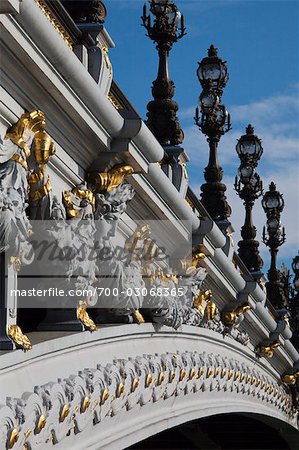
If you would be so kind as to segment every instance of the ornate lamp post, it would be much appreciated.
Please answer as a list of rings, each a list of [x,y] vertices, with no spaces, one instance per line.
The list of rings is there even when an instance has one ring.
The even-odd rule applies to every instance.
[[[227,219],[231,214],[231,209],[227,202],[225,194],[226,186],[221,182],[223,173],[218,161],[218,146],[221,136],[231,129],[230,120],[230,116],[226,110],[225,106],[221,104],[221,99],[224,88],[229,78],[226,64],[222,59],[218,57],[217,50],[212,44],[208,51],[208,57],[205,57],[199,64],[197,75],[203,90],[199,98],[200,108],[196,107],[195,122],[204,135],[206,135],[210,150],[208,166],[205,169],[204,175],[206,183],[201,186],[202,193],[201,200],[203,204],[213,219],[219,223],[224,222],[227,226],[229,223]]]
[[[244,202],[245,209],[246,213],[245,218],[245,222],[241,229],[242,240],[238,244],[239,249],[238,254],[245,264],[255,280],[259,281],[262,275],[261,269],[264,264],[259,254],[259,242],[255,240],[256,234],[256,230],[252,220],[252,210],[256,199],[262,195],[262,182],[259,176],[255,170],[263,152],[261,141],[254,133],[253,127],[249,124],[246,130],[246,134],[239,139],[236,148],[237,152],[241,162],[238,175],[235,179],[235,189],[239,196]]]
[[[284,285],[282,275],[277,267],[277,258],[278,248],[286,241],[285,229],[281,227],[280,217],[284,207],[284,203],[283,196],[276,190],[276,186],[272,181],[269,187],[269,190],[264,195],[262,201],[262,205],[267,217],[267,234],[264,226],[263,232],[263,242],[270,248],[271,258],[271,264],[268,273],[268,282],[266,283],[267,295],[269,300],[276,309],[282,309],[288,307],[288,300],[285,295],[284,290]]]
[[[148,111],[147,115],[148,117],[147,124],[159,142],[164,146],[174,146],[183,142],[184,136],[177,117],[178,105],[173,99],[175,88],[174,84],[169,75],[168,63],[169,53],[174,43],[181,39],[185,34],[184,18],[172,0],[150,0],[150,11],[154,17],[154,21],[152,25],[151,15],[147,13],[147,8],[144,4],[142,19],[142,24],[146,29],[151,40],[156,43],[156,47],[159,55],[159,65],[157,79],[153,82],[152,93],[154,100],[148,103],[147,107]]]

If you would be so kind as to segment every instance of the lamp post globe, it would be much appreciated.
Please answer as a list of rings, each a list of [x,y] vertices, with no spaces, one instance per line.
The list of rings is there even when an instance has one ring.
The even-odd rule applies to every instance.
[[[197,70],[197,75],[200,82],[203,88],[210,82],[214,91],[221,97],[223,90],[225,87],[229,78],[226,62],[221,59],[218,55],[217,50],[212,44],[208,50],[208,56],[202,59]]]
[[[199,98],[199,102],[202,110],[205,114],[209,114],[213,112],[218,107],[219,103],[219,97],[212,91],[208,89],[204,89],[201,94]]]
[[[282,212],[282,211],[284,207],[284,202],[282,194],[279,193],[276,189],[276,185],[272,181],[269,187],[269,191],[265,193],[265,194],[262,201],[262,206],[266,214],[271,215]]]
[[[240,167],[239,174],[241,181],[244,184],[248,184],[251,180],[253,176],[254,171],[253,167],[247,164]]]
[[[245,160],[250,161],[255,167],[263,154],[263,148],[260,140],[254,133],[254,129],[250,123],[246,129],[246,134],[242,136],[238,141],[236,148],[237,153],[241,160]]]

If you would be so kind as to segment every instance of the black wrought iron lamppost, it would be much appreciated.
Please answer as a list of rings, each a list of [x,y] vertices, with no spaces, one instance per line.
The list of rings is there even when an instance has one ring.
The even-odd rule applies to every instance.
[[[263,229],[263,242],[269,247],[271,255],[271,264],[268,273],[268,282],[266,283],[267,295],[269,300],[276,309],[283,309],[288,307],[288,300],[285,295],[284,288],[284,284],[281,273],[277,267],[277,258],[278,248],[286,241],[285,229],[281,227],[280,217],[284,207],[284,202],[282,194],[276,190],[276,185],[272,181],[269,187],[269,190],[264,195],[262,201],[262,205],[267,217],[267,234],[265,226]]]
[[[238,175],[235,179],[235,189],[239,196],[244,201],[245,211],[246,211],[244,224],[241,229],[241,239],[238,244],[238,254],[245,264],[255,280],[259,281],[262,275],[262,270],[263,262],[259,254],[259,242],[255,240],[256,234],[256,229],[253,223],[252,216],[252,212],[255,200],[262,195],[262,182],[258,174],[255,170],[262,155],[263,151],[261,141],[254,133],[254,129],[250,123],[246,129],[246,134],[239,139],[236,148],[237,152],[241,162]]]
[[[154,18],[153,24],[151,15],[147,11],[147,6],[144,5],[142,18],[142,24],[146,28],[149,38],[155,42],[159,57],[159,65],[157,79],[153,82],[152,93],[154,100],[149,102],[147,106],[148,111],[147,115],[148,119],[146,123],[162,146],[173,146],[183,143],[184,135],[176,115],[178,108],[177,103],[172,99],[174,95],[175,87],[173,82],[170,78],[168,64],[169,53],[174,43],[181,39],[185,34],[184,18],[172,0],[150,0],[150,11]]]
[[[215,47],[211,45],[208,51],[208,56],[203,59],[199,64],[197,75],[203,89],[199,99],[199,103],[200,107],[196,107],[195,122],[199,128],[207,137],[210,152],[208,165],[205,169],[204,175],[206,183],[201,186],[202,193],[201,200],[203,204],[213,219],[220,225],[223,224],[226,228],[229,223],[227,219],[231,214],[231,209],[227,202],[225,194],[226,186],[222,182],[223,171],[218,162],[218,145],[222,136],[231,129],[230,121],[230,117],[224,105],[221,104],[221,97],[229,77],[226,64],[218,55]]]

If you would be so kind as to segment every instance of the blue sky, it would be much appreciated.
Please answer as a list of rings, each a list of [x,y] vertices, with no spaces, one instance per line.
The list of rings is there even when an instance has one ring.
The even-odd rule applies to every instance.
[[[219,159],[224,171],[224,181],[228,188],[228,197],[233,210],[231,219],[236,231],[234,238],[236,243],[239,238],[239,230],[243,223],[244,211],[241,201],[232,189],[233,182],[239,163],[235,150],[236,139],[243,133],[248,123],[253,123],[256,132],[263,141],[264,153],[258,169],[266,187],[272,179],[284,195],[286,206],[281,218],[287,233],[287,242],[280,250],[280,262],[285,261],[288,265],[299,249],[299,30],[299,1],[245,0],[177,0],[176,4],[185,17],[187,35],[173,47],[170,58],[170,74],[176,85],[175,99],[180,105],[179,115],[185,134],[184,146],[191,160],[188,166],[191,187],[199,194],[203,176],[203,170],[208,160],[208,147],[204,137],[193,124],[194,111],[201,89],[196,76],[197,63],[206,55],[207,48],[213,43],[218,49],[220,56],[227,61],[230,77],[222,100],[231,114],[233,129],[221,141],[219,148]],[[151,83],[156,78],[157,64],[157,54],[154,46],[141,26],[142,0],[105,0],[108,11],[106,27],[117,47],[109,52],[113,66],[115,79],[144,119],[146,115],[146,104],[151,98]],[[265,217],[258,199],[254,212],[254,220],[260,240]],[[269,267],[268,249],[261,243],[261,252],[265,262],[264,272]]]

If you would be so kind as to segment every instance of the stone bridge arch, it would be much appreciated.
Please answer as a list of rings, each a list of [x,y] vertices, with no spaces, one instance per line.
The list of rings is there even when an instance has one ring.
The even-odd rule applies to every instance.
[[[298,446],[298,436],[296,431],[290,426],[285,423],[273,418],[270,418],[261,414],[247,413],[236,413],[226,414],[224,413],[203,418],[182,424],[176,427],[168,429],[150,437],[129,447],[128,450],[170,448],[173,450],[180,449],[217,450],[226,449],[235,450],[246,449],[251,450],[257,448],[261,450],[269,449],[276,450],[296,449]]]
[[[275,370],[264,358],[257,360],[252,351],[228,337],[207,329],[184,326],[179,332],[164,326],[158,330],[150,323],[141,326],[133,325],[113,326],[101,329],[99,333],[84,333],[59,336],[49,342],[36,343],[31,352],[14,354],[13,365],[10,352],[2,356],[3,375],[2,379],[5,392],[1,392],[2,413],[6,418],[6,422],[18,429],[21,443],[29,429],[34,429],[42,416],[48,417],[45,426],[25,439],[27,444],[35,443],[38,437],[39,445],[45,445],[51,439],[57,450],[68,448],[76,449],[125,448],[165,430],[208,417],[229,414],[262,416],[290,429],[297,430],[297,414],[293,407],[291,396]],[[2,416],[2,433],[5,434],[5,421]],[[16,403],[18,407],[19,420],[15,418]],[[4,396],[7,391],[12,394],[9,400]],[[28,364],[32,368],[28,377]]]

